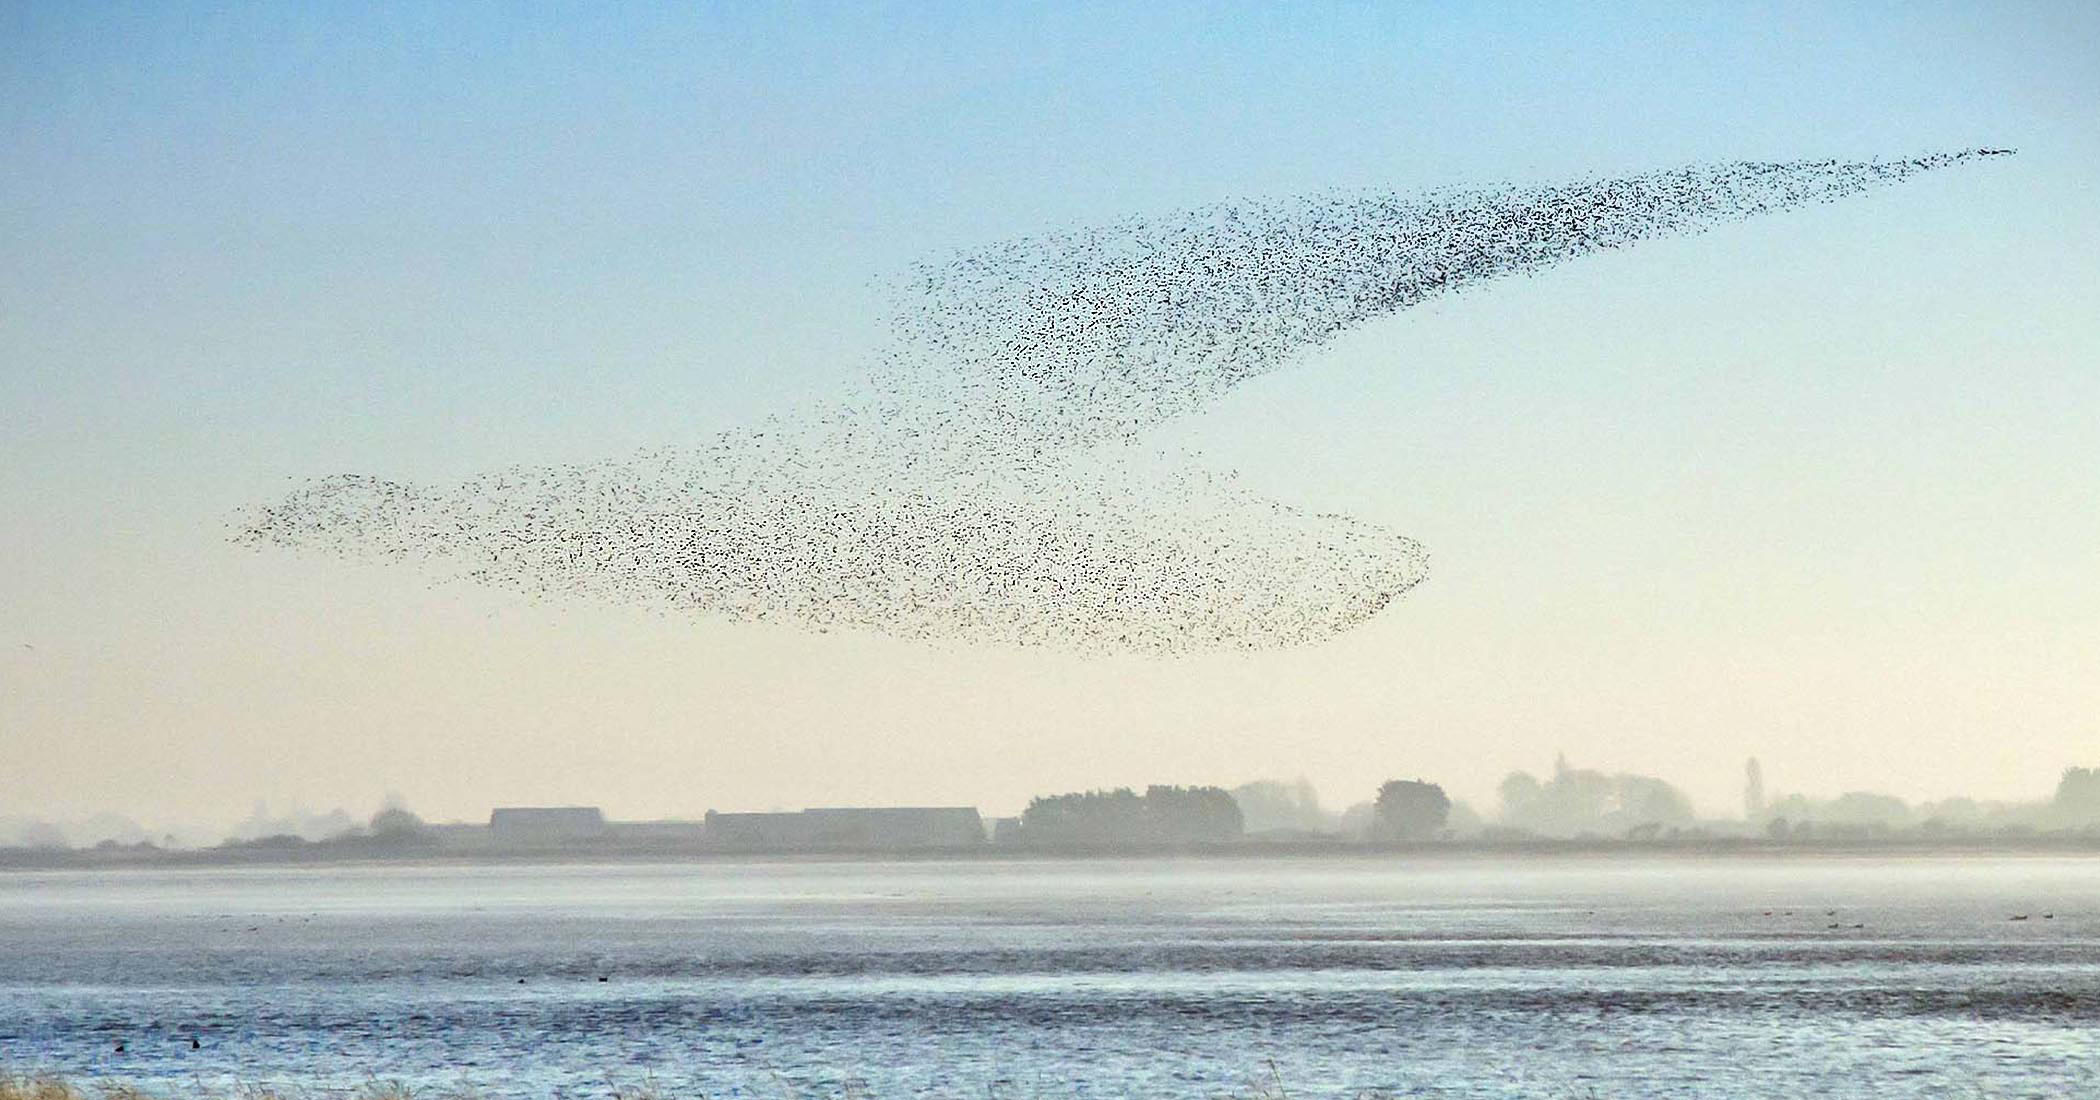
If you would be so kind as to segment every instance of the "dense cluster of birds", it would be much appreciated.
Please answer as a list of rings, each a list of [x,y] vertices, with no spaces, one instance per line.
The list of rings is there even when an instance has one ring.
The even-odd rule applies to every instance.
[[[903,637],[1142,651],[1276,647],[1323,640],[1360,622],[1425,578],[1427,558],[1419,544],[1373,525],[1264,500],[1187,463],[1160,463],[1136,446],[1146,428],[1199,408],[1243,381],[1279,369],[1349,327],[1440,295],[1597,251],[1838,198],[2002,150],[1980,149],[1900,160],[1727,164],[1549,187],[1504,187],[1418,196],[1338,195],[1235,204],[998,244],[914,269],[898,283],[892,327],[863,382],[839,401],[723,434],[707,443],[590,464],[508,468],[440,489],[351,474],[321,479],[246,518],[236,537],[248,543],[422,560],[458,574],[524,592],[652,604],[737,619],[868,629]]]

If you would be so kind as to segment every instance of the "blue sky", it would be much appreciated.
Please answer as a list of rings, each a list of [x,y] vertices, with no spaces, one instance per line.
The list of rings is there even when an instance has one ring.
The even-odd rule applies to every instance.
[[[2100,743],[2100,587],[2094,580],[2100,207],[2100,18],[2079,5],[1735,6],[1171,6],[621,7],[11,4],[0,8],[0,510],[0,731],[25,808],[237,816],[253,798],[359,804],[392,787],[440,817],[531,798],[594,799],[633,813],[861,799],[1015,804],[1040,788],[1305,773],[1343,802],[1395,771],[1436,776],[1478,801],[1505,769],[1552,758],[1663,771],[1719,810],[1752,751],[1780,790],[2032,794]],[[585,459],[687,441],[829,390],[856,372],[880,322],[876,284],[916,258],[1011,235],[1242,196],[1554,179],[1723,159],[1894,156],[1986,143],[2022,153],[1823,208],[1590,260],[1371,326],[1157,440],[1199,448],[1273,496],[1349,508],[1427,543],[1432,580],[1358,635],[1315,652],[1164,662],[960,652],[511,601],[371,569],[254,556],[223,545],[227,518],[296,479],[346,470],[437,481],[505,463]],[[934,775],[867,746],[949,762]]]

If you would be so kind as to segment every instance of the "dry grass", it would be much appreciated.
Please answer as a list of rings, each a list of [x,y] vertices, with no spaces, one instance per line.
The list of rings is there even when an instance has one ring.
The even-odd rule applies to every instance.
[[[0,1100],[84,1100],[83,1094],[74,1086],[52,1077],[27,1077],[7,1076],[0,1078]]]
[[[346,1094],[336,1089],[320,1095],[259,1084],[245,1084],[227,1088],[213,1088],[200,1084],[155,1092],[119,1080],[82,1085],[55,1075],[0,1073],[0,1100],[316,1100],[323,1094],[331,1100],[481,1100],[480,1094],[469,1087],[440,1090],[415,1090],[400,1082],[372,1079]],[[614,1100],[659,1100],[652,1089],[647,1091],[616,1087],[613,1091]]]
[[[471,1086],[418,1089],[399,1081],[372,1078],[353,1089],[289,1089],[253,1083],[227,1087],[211,1087],[201,1083],[148,1090],[117,1080],[84,1085],[52,1074],[25,1074],[0,1071],[0,1100],[487,1100]],[[1225,1094],[1215,1094],[1203,1100],[1295,1100],[1272,1062],[1265,1071],[1254,1075],[1240,1088]],[[836,1093],[813,1094],[776,1075],[773,1082],[782,1100],[811,1100],[819,1095],[844,1100],[876,1100],[865,1081],[849,1078]],[[605,1081],[608,1100],[688,1100],[663,1090],[652,1077],[644,1077],[638,1081]],[[991,1086],[985,1091],[985,1100],[1024,1100],[1026,1095]],[[1387,1093],[1364,1093],[1356,1100],[1396,1100]]]

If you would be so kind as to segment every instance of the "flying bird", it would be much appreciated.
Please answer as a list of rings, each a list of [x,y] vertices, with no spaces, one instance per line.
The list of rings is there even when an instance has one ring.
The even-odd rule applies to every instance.
[[[1142,454],[1145,430],[1200,409],[1246,381],[1288,367],[1350,327],[1450,294],[1607,250],[1848,196],[2007,150],[1978,149],[1896,160],[1740,162],[1546,186],[1504,186],[1418,195],[1336,194],[1229,204],[1013,240],[919,264],[895,284],[896,310],[862,380],[834,401],[684,446],[592,463],[510,467],[444,487],[355,474],[319,478],[244,518],[234,537],[244,543],[421,563],[452,575],[533,595],[645,604],[714,617],[872,631],[909,639],[1145,652],[1275,648],[1324,641],[1365,621],[1427,577],[1427,554],[1417,542],[1373,524],[1262,499],[1193,461]]]

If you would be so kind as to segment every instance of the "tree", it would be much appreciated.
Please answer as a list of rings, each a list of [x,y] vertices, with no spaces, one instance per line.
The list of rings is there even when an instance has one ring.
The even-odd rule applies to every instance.
[[[1023,835],[1039,841],[1073,844],[1101,844],[1128,843],[1142,834],[1143,805],[1138,795],[1127,787],[1106,791],[1091,791],[1036,797],[1023,812]]]
[[[1514,772],[1501,783],[1501,824],[1545,835],[1621,835],[1630,829],[1650,824],[1666,827],[1682,827],[1692,823],[1694,816],[1690,800],[1668,783],[1658,778],[1627,773],[1608,775],[1599,771],[1571,767],[1563,756],[1557,759],[1552,777],[1543,783],[1525,772]]]
[[[2054,807],[2064,816],[2077,821],[2100,820],[2100,768],[2070,767],[2063,772],[2053,800]]]
[[[1254,781],[1232,789],[1231,795],[1243,814],[1245,830],[1252,832],[1283,830],[1306,832],[1322,832],[1334,829],[1332,817],[1319,804],[1317,793],[1309,782],[1301,778],[1294,783],[1271,780]]]
[[[1374,807],[1373,834],[1382,840],[1417,840],[1429,838],[1445,825],[1452,803],[1439,785],[1416,779],[1387,781],[1380,789]]]
[[[1504,818],[1514,822],[1529,816],[1540,803],[1544,795],[1544,788],[1538,779],[1527,772],[1519,770],[1511,773],[1498,785],[1498,792]]]
[[[1153,785],[1148,788],[1143,798],[1147,819],[1158,841],[1172,843],[1227,842],[1239,840],[1245,827],[1242,812],[1230,793],[1216,786],[1190,787]]]
[[[1240,838],[1243,828],[1242,812],[1229,793],[1219,787],[1186,787],[1154,785],[1141,796],[1127,788],[1039,797],[1031,801],[1022,816],[1021,835],[1033,842],[1116,846],[1229,842]]]
[[[393,807],[378,811],[369,823],[369,833],[373,839],[384,842],[397,843],[420,842],[428,837],[424,822],[415,814],[403,808]]]
[[[1689,799],[1666,781],[1652,777],[1623,774],[1612,778],[1617,808],[1611,816],[1622,819],[1630,826],[1649,825],[1688,825],[1695,817]]]
[[[1822,816],[1825,820],[1848,824],[1885,827],[1898,827],[1909,823],[1912,814],[1907,802],[1895,796],[1865,791],[1845,792],[1829,802]]]

